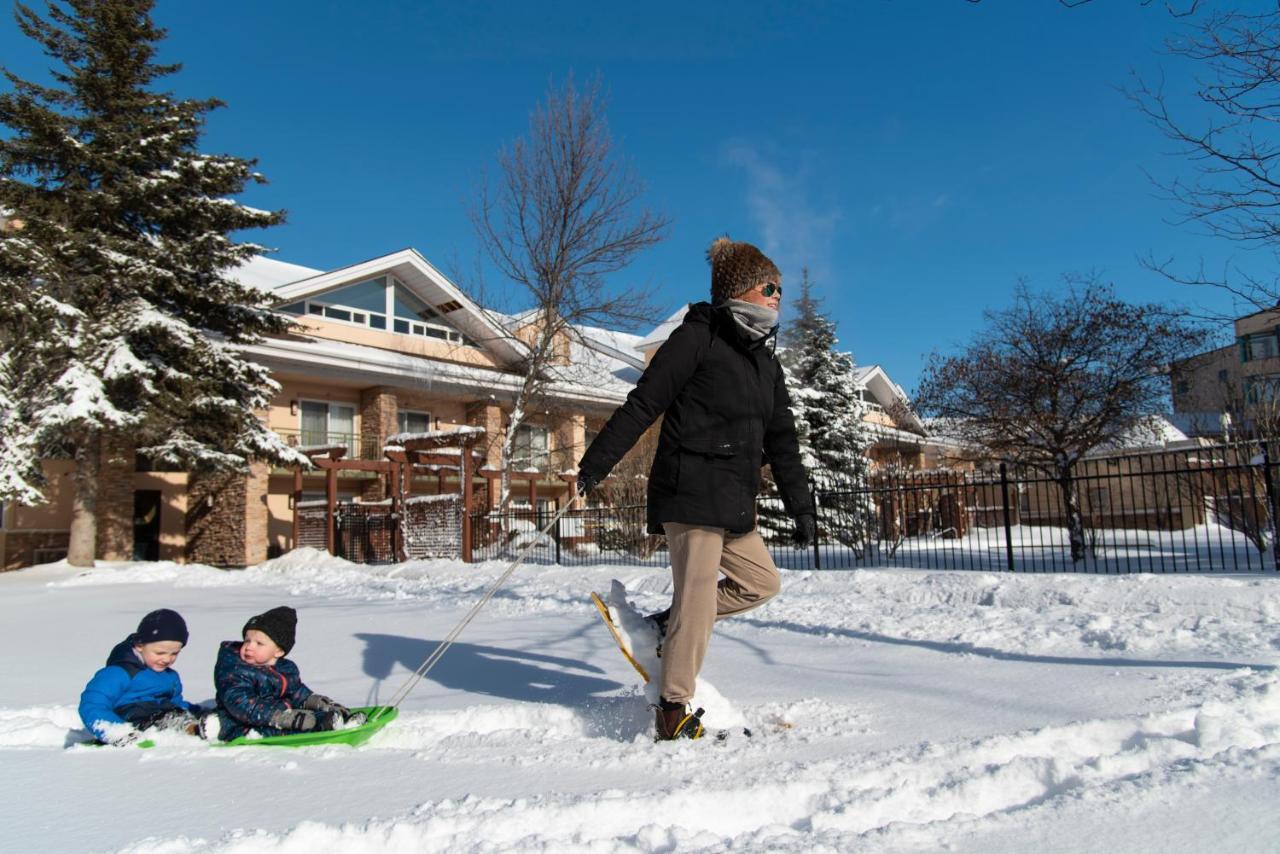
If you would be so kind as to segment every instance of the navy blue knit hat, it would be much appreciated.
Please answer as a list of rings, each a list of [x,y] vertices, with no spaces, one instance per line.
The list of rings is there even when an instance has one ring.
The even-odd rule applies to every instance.
[[[145,615],[139,623],[135,637],[135,644],[142,644],[165,641],[177,641],[185,645],[189,637],[187,626],[181,615],[171,609],[158,609]]]
[[[264,633],[287,655],[294,645],[297,621],[296,610],[287,606],[279,606],[249,619],[242,629],[242,637],[250,630],[256,630]]]

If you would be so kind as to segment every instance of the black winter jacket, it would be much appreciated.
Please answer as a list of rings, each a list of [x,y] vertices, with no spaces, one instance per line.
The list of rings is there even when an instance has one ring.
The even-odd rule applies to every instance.
[[[703,302],[691,305],[683,321],[659,349],[623,405],[613,415],[581,459],[580,470],[602,480],[658,417],[665,415],[648,486],[648,530],[660,535],[664,521],[724,528],[733,533],[746,533],[755,527],[755,502],[763,463],[770,463],[788,513],[793,516],[814,512],[781,367],[770,347],[745,341],[727,308]]]

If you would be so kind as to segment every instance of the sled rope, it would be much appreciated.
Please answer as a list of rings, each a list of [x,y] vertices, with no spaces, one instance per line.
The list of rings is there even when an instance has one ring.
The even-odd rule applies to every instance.
[[[462,619],[449,633],[396,692],[388,704],[380,707],[373,717],[373,722],[392,709],[397,709],[406,697],[440,660],[466,627],[522,563],[530,552],[571,507],[576,502],[572,500],[565,504],[539,532],[537,536],[523,547],[508,567],[493,583]]]

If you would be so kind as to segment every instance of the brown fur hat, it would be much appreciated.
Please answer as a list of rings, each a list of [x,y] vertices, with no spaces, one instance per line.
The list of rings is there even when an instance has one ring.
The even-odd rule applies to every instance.
[[[740,295],[753,288],[769,282],[780,282],[781,274],[776,265],[755,246],[745,242],[735,242],[726,235],[714,240],[706,252],[711,268],[711,295],[713,303],[718,304]]]

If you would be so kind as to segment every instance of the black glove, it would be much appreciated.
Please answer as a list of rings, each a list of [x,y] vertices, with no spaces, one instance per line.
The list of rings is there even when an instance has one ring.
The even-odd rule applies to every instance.
[[[329,712],[338,714],[345,720],[351,716],[351,709],[323,695],[312,693],[303,704],[302,708],[317,712]]]
[[[270,727],[282,730],[302,732],[309,732],[318,729],[318,718],[315,712],[304,709],[285,709],[273,714],[269,722]]]
[[[580,471],[577,478],[576,491],[578,496],[584,498],[588,496],[599,484],[603,478],[586,471]]]
[[[803,547],[812,545],[816,538],[816,523],[815,516],[810,513],[806,513],[800,515],[795,518],[794,542],[799,546]]]

